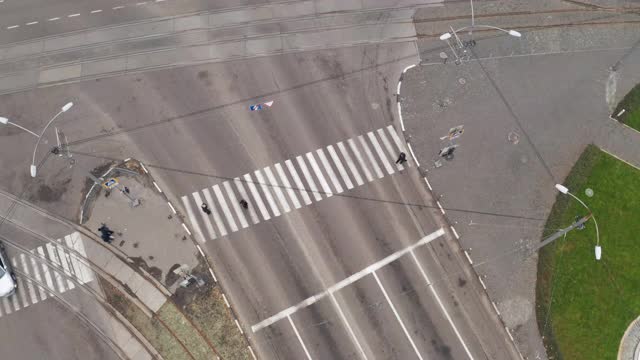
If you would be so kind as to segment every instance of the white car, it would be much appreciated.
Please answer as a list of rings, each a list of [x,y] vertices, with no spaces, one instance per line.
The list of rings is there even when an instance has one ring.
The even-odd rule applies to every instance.
[[[0,243],[0,297],[6,297],[10,296],[14,294],[17,287],[17,283],[13,272],[7,256],[3,245]]]

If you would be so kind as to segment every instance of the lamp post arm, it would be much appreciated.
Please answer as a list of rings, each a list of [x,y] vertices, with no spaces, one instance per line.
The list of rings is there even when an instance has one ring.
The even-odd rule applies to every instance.
[[[574,198],[576,200],[584,207],[588,210],[594,221],[595,226],[596,230],[596,240],[598,246],[599,244],[599,230],[597,222],[595,217],[589,207],[580,199],[576,196],[570,192],[567,192],[567,194]]]
[[[38,137],[38,140],[34,148],[32,159],[32,165],[35,165],[35,160],[37,148],[42,138],[42,136],[47,129],[51,124],[58,116],[64,112],[64,110],[61,110],[48,122]]]
[[[36,137],[39,137],[39,135],[32,131],[22,126],[12,122],[8,121],[7,124],[20,128],[20,129],[33,135]]]

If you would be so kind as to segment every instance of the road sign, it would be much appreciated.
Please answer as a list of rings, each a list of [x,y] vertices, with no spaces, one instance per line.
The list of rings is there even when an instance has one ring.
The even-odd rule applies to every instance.
[[[110,178],[102,183],[102,185],[104,188],[109,190],[114,188],[115,187],[119,184],[119,182],[117,178]]]
[[[269,101],[264,103],[252,105],[249,107],[250,111],[256,111],[264,109],[264,107],[262,106],[270,107],[273,105],[274,101]]]

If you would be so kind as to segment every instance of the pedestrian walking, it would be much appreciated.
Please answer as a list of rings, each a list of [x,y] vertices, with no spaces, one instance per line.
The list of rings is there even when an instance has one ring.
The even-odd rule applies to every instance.
[[[130,194],[130,189],[129,188],[125,186],[124,188],[124,192],[128,194]]]
[[[202,211],[206,213],[207,215],[211,215],[211,211],[206,203],[202,203],[201,207]]]
[[[404,152],[400,152],[399,156],[396,162],[394,163],[398,164],[402,164],[408,161],[406,159],[406,154]]]
[[[248,202],[246,200],[242,199],[241,199],[239,203],[240,203],[240,204],[245,210],[248,209]]]

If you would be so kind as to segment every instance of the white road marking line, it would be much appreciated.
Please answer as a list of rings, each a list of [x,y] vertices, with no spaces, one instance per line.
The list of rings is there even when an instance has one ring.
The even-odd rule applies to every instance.
[[[45,279],[47,286],[50,290],[55,290],[54,284],[48,267],[43,261],[41,264],[40,262],[44,275],[45,275]],[[37,251],[41,259],[46,259],[43,247],[39,247],[38,246]],[[49,294],[52,296],[51,292]]]
[[[148,2],[139,2],[135,4],[137,5],[135,6],[141,6],[146,4]]]
[[[283,168],[280,163],[276,163],[274,166],[279,177],[281,181],[286,189],[290,199],[295,209],[300,209],[301,205],[285,173]]]
[[[245,173],[244,178],[249,188],[249,189],[253,196],[255,201],[256,202],[261,213],[263,218],[265,221],[270,219],[270,215],[265,206],[255,185],[250,175],[251,174],[246,174]]]
[[[343,165],[334,148],[331,144],[327,148],[329,154],[337,168],[339,173],[343,180],[347,188],[348,189],[352,189],[354,187],[353,184],[350,179],[346,170]]]
[[[399,152],[405,152],[406,154],[406,150],[395,129],[393,126],[390,125],[386,127],[391,136]]]
[[[38,267],[36,261],[34,257],[30,257],[30,260],[35,278],[38,283],[42,284],[43,280]],[[38,286],[40,297],[43,300],[47,299],[48,295],[43,286]]]
[[[86,254],[82,240],[78,232],[74,232],[69,236],[65,238],[67,245],[78,252],[81,255],[71,254],[72,263],[75,267],[75,271],[77,276],[79,276],[79,280],[83,283],[86,283],[94,279],[93,272],[84,260]]]
[[[31,281],[27,282],[27,286],[31,300],[32,303],[34,304],[40,301],[40,300],[37,295],[34,287]],[[20,255],[20,261],[22,265],[22,268],[28,278],[31,278],[31,272],[29,268],[28,263],[23,252]]]
[[[313,304],[333,292],[335,292],[357,281],[367,275],[385,266],[401,257],[416,248],[426,244],[436,239],[444,234],[444,230],[441,228],[436,231],[424,237],[414,244],[407,247],[396,252],[352,275],[333,285],[326,290],[310,297],[302,301],[297,304],[286,309],[252,326],[252,331],[255,332],[272,324],[294,313],[298,310]]]
[[[387,293],[375,271],[374,270],[373,275],[381,290],[388,303],[401,326],[406,336],[410,342],[416,354],[420,360],[423,360],[423,358],[414,342],[409,333],[407,329]]]
[[[226,294],[222,294],[223,299],[228,309],[229,307],[230,309],[230,305],[225,295]]]
[[[12,312],[11,305],[10,307],[9,299],[5,297],[1,299],[3,304],[5,314],[11,314]]]
[[[67,276],[65,277],[67,282],[67,286],[70,290],[75,288],[75,285],[73,281],[69,278],[73,275],[70,270],[68,261],[67,260],[66,255],[67,255],[63,247],[58,244],[56,244],[56,248],[57,252],[56,253],[60,262],[58,265],[62,265],[63,271]]]
[[[357,160],[360,165],[360,166],[364,172],[365,177],[368,182],[374,181],[370,171],[361,154],[357,147],[356,143],[352,139],[348,139],[347,142],[350,148],[355,155]]]
[[[48,19],[48,21],[56,21],[60,19],[60,17],[56,17]]]
[[[492,301],[492,305],[497,314],[500,316],[501,314],[497,307],[496,303]]]
[[[38,21],[34,21],[32,22],[31,22],[24,24],[28,26],[38,24]]]
[[[256,360],[257,360],[257,358],[251,346],[248,346],[248,348],[251,354],[253,359]],[[160,0],[155,0],[158,1]],[[161,0],[163,1],[165,0]]]
[[[435,289],[432,285],[422,266],[418,260],[413,250],[411,252],[412,257],[425,281],[427,284],[438,304],[455,333],[459,340],[462,344],[469,358],[472,360],[474,359],[462,337],[443,304]]]
[[[457,232],[453,226],[450,226],[451,229],[454,234],[454,236],[457,238],[455,239],[459,239],[459,236]]]
[[[394,151],[394,150],[391,144],[383,130],[384,129],[378,129],[377,132],[379,136],[382,140],[383,144],[391,158],[392,159],[396,158],[399,154],[398,152]],[[401,171],[405,167],[401,164],[396,164],[397,169]]]
[[[316,201],[318,201],[322,200],[322,198],[318,191],[318,190],[314,181],[306,165],[302,156],[297,156],[296,159],[299,165],[312,193]]]
[[[297,188],[298,188],[305,204],[308,205],[312,203],[308,193],[301,180],[291,160],[285,160],[285,164],[287,167]]]
[[[361,134],[358,138],[367,156],[373,167],[376,174],[377,174],[378,178],[383,178],[384,174],[381,170],[370,149],[365,139]]]
[[[2,307],[0,307],[0,316],[1,318],[4,314],[3,313]]]
[[[93,10],[89,13],[93,14],[102,12],[104,10],[98,9],[94,10]]]
[[[163,193],[162,189],[161,189],[155,181],[153,181],[153,184],[158,191],[159,193]]]
[[[464,250],[464,253],[466,257],[470,264],[473,264],[473,262],[467,251],[468,250]]]
[[[270,191],[262,174],[259,170],[255,170],[254,174],[261,189],[266,198],[267,201],[275,217],[277,217],[281,215],[278,207]]]
[[[231,232],[239,231],[237,225],[225,198],[224,197],[222,192],[220,189],[219,185],[215,185],[212,187],[221,207],[226,219],[231,229]]]
[[[178,214],[177,213],[174,207],[171,203],[172,202],[167,202],[168,205],[174,214]]]
[[[74,13],[76,14],[72,14],[68,15],[68,18],[76,17],[82,15],[79,13]]]
[[[407,145],[414,161],[415,161],[417,166],[419,167],[420,165],[416,156],[412,148],[411,143],[407,143]]]
[[[55,265],[59,265],[59,261],[56,254],[55,249],[49,242],[45,246],[47,250],[49,256],[49,260],[53,262]],[[51,271],[53,274],[53,276],[56,280],[58,287],[59,292],[61,293],[66,291],[62,277],[62,275],[52,268]]]
[[[17,288],[15,296],[11,296],[15,311],[18,311],[22,308],[20,307],[24,308],[29,306],[29,304],[26,298],[26,294],[24,285],[21,277],[17,277]],[[22,300],[22,307],[20,304],[19,298],[20,299]],[[14,261],[15,263],[15,258]]]
[[[336,190],[336,194],[340,194],[344,191],[339,181],[328,160],[322,149],[317,149],[316,152],[324,168]]]
[[[198,248],[200,255],[201,253],[201,256],[206,258],[206,256],[203,251],[200,245],[198,244],[196,244],[197,250]]]
[[[155,0],[155,2],[163,2],[167,0],[165,0]]]
[[[209,238],[205,238],[203,242],[209,239],[216,239],[217,235],[212,223],[210,219],[208,214],[204,213],[201,208],[198,212],[201,218],[205,225]],[[197,205],[202,205],[203,201],[199,193],[200,192],[193,192],[192,195]],[[208,205],[211,210],[213,206],[212,202],[207,199]],[[196,229],[196,232],[200,230]],[[197,224],[197,219],[196,222]]]
[[[20,26],[18,25],[14,25],[12,26],[8,26],[7,28],[8,30],[17,28]]]
[[[385,168],[385,169],[389,175],[393,174],[395,172],[383,150],[373,132],[368,132],[367,135],[375,150],[379,157],[382,161]]]
[[[234,179],[234,183],[240,195],[243,199],[247,199],[250,200],[250,198],[242,184],[242,181],[237,177],[235,178]],[[260,222],[254,207],[252,204],[249,204],[249,209],[248,209],[250,217],[251,217],[253,224],[256,224]]]
[[[434,191],[433,190],[431,186],[430,183],[427,178],[425,175],[424,180],[426,183],[430,191]]]
[[[481,276],[478,276],[478,279],[482,286],[484,290],[487,290],[487,288]]]
[[[218,229],[218,231],[221,237],[226,236],[228,233],[225,225],[218,211],[214,201],[208,188],[202,189],[202,191],[214,218],[214,221]]]
[[[305,353],[308,360],[312,360],[312,359],[306,346],[303,341],[297,329],[290,316],[287,316],[288,319]]]
[[[347,163],[347,165],[356,182],[358,186],[365,184],[364,183],[360,174],[358,171],[356,166],[346,148],[342,142],[338,142],[337,145],[342,155]]]
[[[214,282],[216,282],[217,284],[218,281],[212,269],[213,268],[209,268],[209,271],[211,275],[214,280]]]
[[[191,232],[184,222],[181,224],[184,229],[188,234],[190,237],[192,234]]]
[[[235,323],[237,327],[241,333],[242,334],[244,334],[244,332],[237,319],[234,319]]]
[[[323,190],[325,197],[329,197],[333,196],[332,190],[329,185],[321,171],[311,151],[305,154],[305,155],[315,174]]]
[[[445,214],[445,212],[440,202],[438,201],[436,201],[439,208],[442,214]]]
[[[111,9],[115,10],[118,10],[123,8],[126,6],[116,6]]]
[[[333,293],[330,293],[330,295],[332,302],[336,308],[343,322],[352,338],[352,339],[361,355],[364,360],[367,360],[367,357],[363,349],[347,319],[343,311],[339,305]]]
[[[282,206],[285,214],[291,211],[291,209],[284,195],[284,194],[273,173],[269,167],[265,167],[263,170],[266,175],[268,180],[271,185],[271,188],[275,193],[279,201],[281,206]]]
[[[196,233],[196,237],[200,242],[204,243],[207,239],[204,237],[196,218],[192,207],[191,206],[189,199],[187,196],[182,196],[182,198],[181,199],[186,210],[187,214],[187,216],[193,227]]]
[[[225,181],[223,185],[230,200],[237,216],[240,222],[240,224],[243,229],[248,227],[247,221],[245,217],[243,209],[240,206],[239,201],[236,196],[231,186],[230,181]]]

